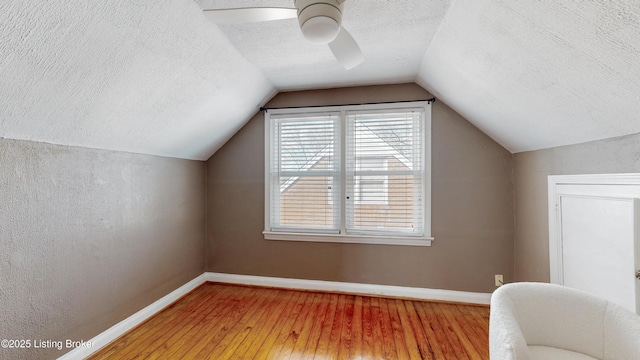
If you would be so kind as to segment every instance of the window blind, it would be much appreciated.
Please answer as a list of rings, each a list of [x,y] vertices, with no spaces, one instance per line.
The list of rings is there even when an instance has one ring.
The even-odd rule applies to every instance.
[[[265,238],[271,240],[316,241],[411,245],[423,246],[430,244],[430,161],[429,146],[430,117],[428,104],[418,102],[410,104],[396,104],[393,108],[386,104],[314,108],[278,109],[269,110],[265,117]]]
[[[424,212],[423,206],[424,186],[423,180],[424,160],[423,112],[418,109],[400,111],[346,112],[346,140],[347,148],[345,160],[346,180],[346,233],[367,234],[395,234],[399,232],[408,235],[423,236]]]
[[[272,146],[271,173],[271,200],[270,204],[271,224],[273,231],[283,230],[337,232],[339,228],[339,194],[333,185],[338,182],[339,160],[336,154],[337,144],[339,114],[299,115],[271,116]]]

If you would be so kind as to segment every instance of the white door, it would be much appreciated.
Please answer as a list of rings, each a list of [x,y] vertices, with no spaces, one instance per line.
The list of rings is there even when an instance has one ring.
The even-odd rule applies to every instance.
[[[628,309],[636,312],[636,289],[634,249],[635,229],[634,212],[634,199],[625,199],[590,197],[580,197],[568,195],[560,197],[563,280],[564,285],[586,291],[619,304]]]
[[[555,264],[551,266],[552,274],[552,282],[589,292],[618,304],[640,315],[640,281],[636,277],[636,272],[639,267],[640,253],[638,225],[640,186],[633,186],[614,184],[596,184],[554,183],[553,201],[550,193],[550,222],[553,218],[554,225],[550,224],[550,255]]]

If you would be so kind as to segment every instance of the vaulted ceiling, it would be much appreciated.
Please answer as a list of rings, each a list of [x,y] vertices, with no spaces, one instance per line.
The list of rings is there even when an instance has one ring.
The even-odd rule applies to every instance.
[[[347,71],[336,62],[328,47],[307,42],[300,32],[296,19],[230,25],[214,24],[204,16],[201,9],[252,6],[293,6],[293,0],[108,0],[100,1],[70,0],[28,1],[10,0],[0,2],[0,137],[192,159],[205,160],[224,144],[277,91],[407,82],[417,82],[512,152],[518,152],[613,137],[640,132],[640,6],[636,1],[490,0],[347,0],[344,4],[343,24],[358,42],[367,60],[362,65]]]

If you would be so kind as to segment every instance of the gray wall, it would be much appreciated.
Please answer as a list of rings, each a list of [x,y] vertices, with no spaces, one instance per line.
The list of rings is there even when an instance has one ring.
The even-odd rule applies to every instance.
[[[550,281],[548,244],[549,240],[547,188],[548,175],[616,173],[640,172],[640,134],[628,136],[536,151],[514,154],[514,173],[516,196],[515,277],[519,281]]]
[[[59,146],[32,142],[0,139],[0,338],[40,340],[87,340],[204,272],[204,205],[205,163],[116,152]],[[56,358],[68,350],[9,350],[0,348],[0,359],[35,359]]]
[[[273,241],[264,240],[262,234],[264,223],[264,114],[259,113],[207,162],[207,270],[215,272],[367,283],[484,292],[494,291],[494,274],[503,274],[508,282],[513,278],[513,238],[514,234],[513,207],[512,155],[439,100],[432,107],[432,233],[435,238],[432,247],[419,247]],[[348,104],[353,103],[428,99],[430,95],[416,84],[393,85],[280,93],[267,104],[271,107]]]

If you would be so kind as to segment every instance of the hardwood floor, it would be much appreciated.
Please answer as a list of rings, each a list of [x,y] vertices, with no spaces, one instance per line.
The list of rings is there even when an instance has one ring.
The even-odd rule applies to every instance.
[[[212,283],[206,283],[147,321],[93,355],[91,359],[317,359],[488,359],[488,329],[489,307],[446,303],[405,300],[353,295],[252,287]]]

